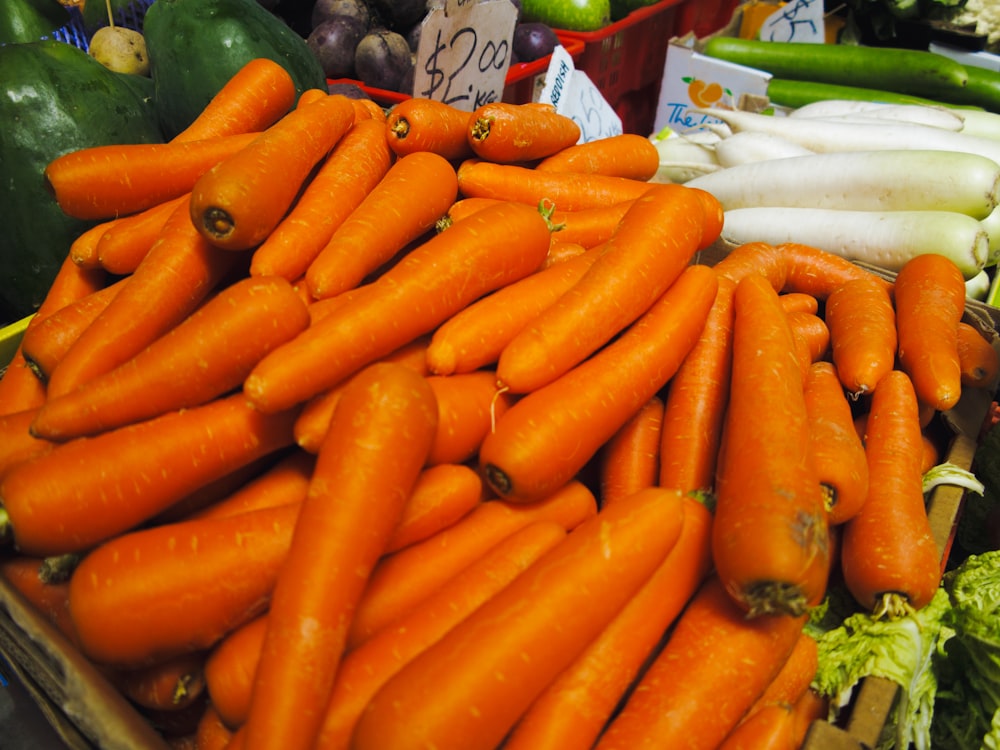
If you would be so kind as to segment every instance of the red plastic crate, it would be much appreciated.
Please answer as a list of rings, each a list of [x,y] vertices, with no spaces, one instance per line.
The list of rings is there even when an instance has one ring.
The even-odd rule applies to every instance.
[[[689,32],[700,38],[711,34],[726,26],[730,21],[735,10],[740,4],[739,0],[691,0],[683,3],[678,12],[676,35],[681,36]]]

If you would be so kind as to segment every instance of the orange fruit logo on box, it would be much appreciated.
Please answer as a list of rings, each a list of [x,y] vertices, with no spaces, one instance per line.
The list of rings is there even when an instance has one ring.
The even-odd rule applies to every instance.
[[[723,98],[728,93],[718,82],[708,82],[701,79],[689,77],[681,79],[688,85],[687,92],[690,100],[696,107],[710,107],[718,105]]]

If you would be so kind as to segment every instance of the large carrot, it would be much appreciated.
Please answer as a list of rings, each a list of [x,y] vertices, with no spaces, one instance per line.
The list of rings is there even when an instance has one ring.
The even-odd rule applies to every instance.
[[[220,162],[200,177],[191,189],[190,218],[199,233],[214,246],[230,250],[247,250],[260,244],[284,217],[312,171],[354,123],[354,110],[346,96],[330,95],[322,99],[291,111],[238,152]]]
[[[401,517],[385,547],[384,554],[391,554],[411,545],[425,540],[455,523],[479,506],[483,499],[484,489],[480,476],[469,465],[454,463],[441,463],[425,468],[421,473],[405,506]]]
[[[0,560],[0,577],[5,581],[26,600],[42,618],[49,622],[72,643],[76,643],[76,635],[69,609],[69,583],[65,581],[59,582],[46,582],[40,574],[40,568],[43,563],[42,558],[20,555],[10,555]]]
[[[605,509],[570,533],[563,541],[453,629],[396,673],[376,694],[360,718],[353,736],[354,749],[429,747],[473,749],[497,747],[531,703],[557,675],[579,656],[645,583],[674,546],[684,517],[680,495],[652,488]]]
[[[696,497],[685,494],[683,524],[677,541],[663,562],[614,619],[574,662],[556,678],[525,712],[504,745],[510,750],[555,747],[565,750],[590,748],[648,659],[655,651],[663,636],[700,586],[711,567],[710,542],[711,511]],[[658,489],[667,496],[678,490]]]
[[[643,314],[675,280],[689,263],[698,249],[714,240],[709,235],[712,227],[721,226],[719,218],[708,216],[697,191],[678,185],[658,185],[633,203],[598,258],[577,282],[505,346],[498,359],[497,374],[500,383],[515,393],[526,393],[552,381],[591,354]]]
[[[177,197],[157,204],[143,211],[120,218],[111,223],[100,235],[97,241],[95,251],[98,264],[112,274],[122,275],[134,272],[138,265],[154,244],[168,219],[178,205],[187,199],[188,192]]]
[[[660,748],[681,740],[686,748],[710,750],[717,747],[776,675],[792,650],[805,622],[805,616],[794,617],[784,614],[770,614],[748,619],[744,610],[735,603],[717,576],[711,576],[702,585],[678,620],[665,645],[635,687],[624,706],[595,745],[595,750],[639,750],[643,748]]]
[[[848,281],[833,290],[827,297],[823,314],[830,331],[831,359],[845,388],[856,397],[872,391],[881,377],[894,368],[897,346],[896,320],[892,300],[885,284],[874,275]]]
[[[52,442],[34,437],[30,431],[30,424],[37,415],[38,407],[0,415],[0,476],[12,466],[50,451],[55,446]]]
[[[290,342],[275,350],[261,361],[244,382],[244,390],[257,408],[266,411],[280,410],[302,402],[345,379],[365,365],[426,334],[480,296],[530,274],[542,261],[549,246],[550,232],[544,219],[533,207],[510,203],[484,210],[421,244],[347,303],[339,306]]]
[[[960,321],[957,327],[957,340],[962,386],[976,388],[993,388],[1000,373],[1000,354],[989,339],[972,324]]]
[[[717,502],[713,531],[713,557],[718,577],[734,600],[753,617],[772,613],[799,614],[819,602],[825,592],[829,561],[827,519],[816,468],[811,455],[802,371],[786,316],[775,291],[764,276],[749,274],[738,283],[734,296],[733,356],[728,405],[718,461],[716,486]]]
[[[716,275],[708,265],[690,265],[653,306],[615,341],[556,380],[522,397],[498,420],[495,430],[486,436],[479,450],[479,462],[491,487],[501,496],[520,502],[544,496],[576,475],[628,419],[669,381],[698,338],[717,291]]]
[[[82,219],[95,220],[138,212],[189,192],[199,178],[217,164],[247,147],[258,136],[253,132],[178,143],[122,144],[89,147],[70,152],[51,161],[45,168],[44,177],[59,206],[67,215]]]
[[[245,723],[253,688],[253,681],[267,627],[267,615],[264,613],[231,630],[218,641],[207,657],[204,669],[206,685],[211,702],[228,728],[234,729]]]
[[[661,438],[664,404],[661,398],[653,396],[610,438],[600,450],[598,464],[599,495],[602,506],[615,502],[641,489],[657,485],[659,473],[659,450]]]
[[[646,181],[650,180],[658,171],[660,164],[659,152],[651,140],[644,136],[632,133],[624,133],[608,137],[574,144],[541,160],[535,167],[539,170],[559,171],[588,174],[602,174]]]
[[[468,144],[477,157],[496,163],[522,163],[544,158],[575,144],[580,140],[582,133],[579,125],[571,118],[557,112],[554,106],[537,104],[519,104],[503,102],[492,102],[479,106],[469,117],[467,127]]]
[[[787,267],[784,254],[773,245],[761,242],[749,242],[737,246],[728,252],[715,266],[718,274],[736,283],[749,274],[757,274],[765,277],[776,291],[781,292],[785,287],[787,280]]]
[[[385,137],[390,147],[397,155],[402,156],[423,151],[437,154],[450,161],[456,162],[475,155],[467,139],[470,113],[466,111],[437,100],[416,97],[402,101],[392,107],[385,120]]]
[[[246,724],[246,748],[311,748],[319,730],[346,642],[349,624],[370,572],[386,546],[430,450],[439,418],[434,393],[424,378],[406,366],[378,362],[366,368],[345,388],[320,451],[287,557],[278,576],[268,614],[268,622]]]
[[[832,291],[851,279],[870,277],[879,278],[869,271],[849,260],[834,253],[799,243],[781,243],[775,249],[783,257],[786,268],[786,282],[783,288],[787,291],[808,293],[820,300],[825,300]],[[888,282],[879,280],[888,286]]]
[[[511,395],[497,391],[495,372],[483,370],[447,376],[430,376],[426,379],[435,394],[438,407],[438,429],[428,456],[428,464],[460,463],[474,458],[483,440],[497,420],[501,419],[513,401]]]
[[[895,617],[923,606],[931,599],[940,581],[940,551],[935,543],[924,502],[921,467],[921,437],[916,393],[909,377],[901,370],[893,370],[882,378],[873,393],[866,428],[865,450],[868,459],[869,489],[864,503],[858,513],[844,525],[840,551],[841,567],[846,585],[861,606],[879,616]]]
[[[0,486],[4,523],[13,529],[14,542],[23,552],[47,555],[85,550],[154,516],[199,487],[291,443],[294,411],[265,415],[253,409],[240,392],[195,408],[173,412],[91,437],[70,441],[7,472]]]
[[[89,552],[76,568],[70,581],[69,606],[84,655],[99,663],[120,666],[137,666],[182,653],[211,647],[233,629],[264,612],[281,564],[287,555],[299,507],[290,505],[217,519],[169,524],[119,535]]]
[[[555,210],[555,206],[548,216],[553,225],[555,239],[562,242],[574,242],[589,248],[599,245],[609,240],[633,201],[625,201],[617,203],[576,210]]]
[[[407,246],[427,233],[454,202],[457,194],[457,181],[454,168],[445,158],[431,152],[417,152],[398,159],[362,201],[336,229],[309,266],[306,273],[306,282],[313,297],[318,299],[333,296],[356,286]]]

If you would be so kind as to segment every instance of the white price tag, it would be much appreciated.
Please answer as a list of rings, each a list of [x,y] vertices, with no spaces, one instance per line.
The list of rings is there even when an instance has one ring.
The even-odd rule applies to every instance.
[[[552,104],[557,112],[571,118],[579,125],[582,133],[580,143],[622,134],[623,128],[621,119],[597,87],[585,73],[575,69],[571,55],[560,45],[555,48],[546,75],[545,83],[539,96],[539,102]]]
[[[767,41],[817,43],[825,43],[824,5],[823,0],[792,0],[784,6],[767,17],[762,24],[760,31],[760,39]]]
[[[501,100],[511,57],[511,46],[516,18],[516,7],[508,0],[448,0],[444,4],[429,11],[422,22],[415,66],[413,91],[416,97],[438,100],[470,112],[484,104]]]

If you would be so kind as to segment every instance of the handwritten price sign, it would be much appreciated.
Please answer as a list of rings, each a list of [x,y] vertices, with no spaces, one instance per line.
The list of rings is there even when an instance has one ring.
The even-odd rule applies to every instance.
[[[824,3],[820,0],[793,0],[766,18],[761,28],[760,39],[767,41],[821,43],[825,42],[824,19]]]
[[[623,126],[621,119],[596,86],[584,72],[575,70],[572,58],[561,45],[554,50],[543,87],[539,97],[540,102],[552,104],[558,112],[573,119],[581,128],[581,143],[622,134]]]
[[[448,0],[444,4],[429,11],[422,24],[416,59],[413,91],[416,97],[437,100],[470,112],[483,104],[501,100],[511,57],[511,45],[517,14],[516,6],[508,0]]]

